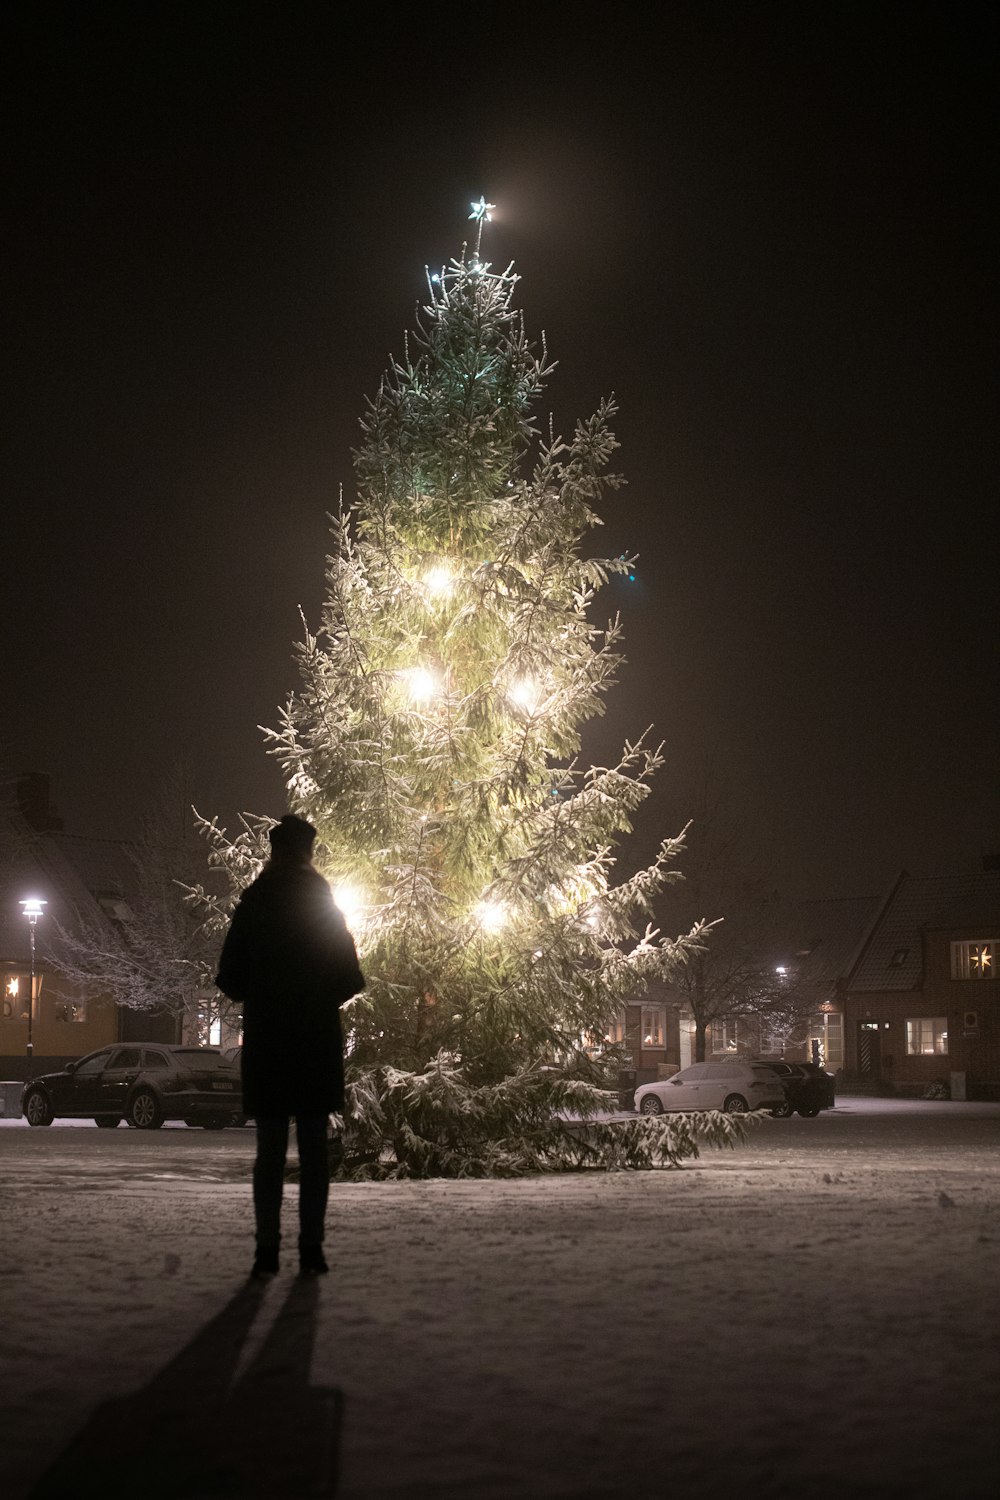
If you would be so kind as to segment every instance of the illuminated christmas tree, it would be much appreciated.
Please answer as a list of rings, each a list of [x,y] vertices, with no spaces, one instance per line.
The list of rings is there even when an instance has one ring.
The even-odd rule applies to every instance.
[[[531,346],[511,301],[518,278],[480,260],[481,227],[491,205],[478,203],[476,248],[428,281],[430,295],[402,361],[393,361],[362,422],[357,504],[334,519],[322,622],[296,649],[301,682],[268,739],[285,772],[290,808],[319,829],[318,859],[355,934],[369,988],[344,1008],[350,1106],[347,1169],[383,1176],[510,1172],[591,1159],[636,1164],[691,1154],[697,1128],[689,1121],[637,1121],[625,1127],[568,1128],[559,1113],[592,1116],[614,1106],[619,1055],[606,1038],[623,1005],[682,958],[698,933],[664,944],[649,925],[650,903],[667,880],[681,840],[665,839],[653,865],[615,883],[613,850],[643,802],[661,755],[642,741],[626,745],[618,765],[585,770],[575,763],[581,726],[602,709],[621,662],[617,619],[600,628],[590,617],[595,591],[630,561],[582,554],[602,496],[622,482],[606,469],[615,447],[608,401],[567,440],[541,437],[531,414],[552,367]],[[260,868],[270,819],[248,819],[236,840],[207,823],[213,862],[229,871],[234,896]],[[704,1117],[701,1133],[727,1140],[738,1126]]]

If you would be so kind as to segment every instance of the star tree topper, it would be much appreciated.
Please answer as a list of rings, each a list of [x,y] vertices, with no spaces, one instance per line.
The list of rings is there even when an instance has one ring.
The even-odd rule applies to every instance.
[[[485,196],[481,196],[480,200],[471,203],[472,212],[468,216],[470,220],[476,220],[478,225],[476,245],[476,254],[478,258],[480,250],[483,221],[492,221],[492,212],[497,205],[486,202]]]

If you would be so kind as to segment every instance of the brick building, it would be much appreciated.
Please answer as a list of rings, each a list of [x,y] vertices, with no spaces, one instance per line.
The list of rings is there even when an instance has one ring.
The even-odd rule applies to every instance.
[[[937,1081],[944,1081],[953,1097],[1000,1098],[1000,869],[989,868],[966,874],[924,877],[901,874],[879,911],[860,950],[838,983],[843,1012],[846,1080],[905,1093],[921,1093]]]

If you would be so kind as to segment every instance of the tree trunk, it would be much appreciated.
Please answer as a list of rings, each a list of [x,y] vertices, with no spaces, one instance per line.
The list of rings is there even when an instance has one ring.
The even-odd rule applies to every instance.
[[[695,1023],[695,1062],[705,1062],[707,1023],[703,1020],[696,1018]]]

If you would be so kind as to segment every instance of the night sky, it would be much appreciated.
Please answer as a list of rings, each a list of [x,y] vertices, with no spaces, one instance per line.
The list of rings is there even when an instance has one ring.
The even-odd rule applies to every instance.
[[[281,777],[257,733],[293,686],[299,605],[316,624],[329,510],[352,485],[357,420],[424,292],[423,275],[460,250],[471,200],[483,193],[499,207],[483,248],[495,266],[515,259],[528,326],[560,363],[542,408],[563,431],[614,391],[627,489],[606,501],[599,551],[641,553],[637,582],[608,588],[596,614],[623,610],[628,666],[586,748],[600,762],[652,722],[668,756],[635,844],[637,857],[680,820],[706,781],[749,822],[766,870],[789,897],[879,893],[901,866],[925,875],[972,868],[999,843],[994,394],[992,390],[996,47],[984,7],[955,4],[662,4],[656,26],[639,6],[371,7],[219,4],[85,4],[7,7],[5,282],[5,624],[2,755],[12,769],[49,771],[58,808],[72,831],[126,837],[173,765],[183,763],[202,812],[283,811]]]

